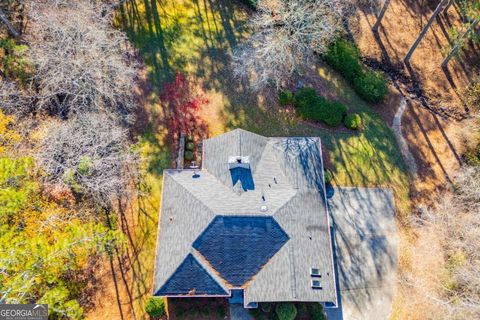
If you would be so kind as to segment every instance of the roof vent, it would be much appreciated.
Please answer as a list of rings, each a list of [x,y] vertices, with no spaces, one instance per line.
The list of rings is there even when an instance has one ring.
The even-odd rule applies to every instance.
[[[320,280],[314,280],[312,279],[311,283],[311,287],[314,289],[322,289],[322,288]]]
[[[250,169],[250,164],[249,157],[247,156],[229,156],[228,159],[228,163],[229,169],[242,168],[246,169]]]
[[[314,267],[310,268],[310,275],[313,277],[321,277],[321,276],[319,268],[315,268]]]
[[[199,172],[198,173],[199,165],[195,162],[197,161],[192,161],[190,167],[190,169],[193,169],[193,174],[192,178],[194,178],[195,179],[200,177]]]

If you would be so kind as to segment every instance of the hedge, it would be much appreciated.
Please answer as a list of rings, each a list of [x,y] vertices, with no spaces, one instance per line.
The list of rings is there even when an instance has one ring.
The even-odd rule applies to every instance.
[[[366,71],[353,80],[354,88],[358,95],[364,99],[365,101],[374,103],[382,101],[388,92],[388,89],[386,81],[384,77],[381,73],[373,71]]]
[[[306,87],[298,90],[294,97],[294,105],[301,117],[308,120],[312,120],[325,123],[327,125],[333,127],[340,125],[347,110],[346,106],[338,102],[328,100],[318,95],[314,89]]]
[[[338,39],[330,45],[323,57],[326,63],[339,72],[353,87],[357,94],[365,100],[365,101],[375,103],[383,101],[383,100],[388,92],[387,80],[381,73],[372,71],[362,66],[360,59],[360,55],[358,50],[354,44],[344,39]]]
[[[358,77],[362,72],[362,67],[360,63],[360,56],[358,51],[356,47],[350,42],[346,40],[342,39],[338,39],[329,46],[327,51],[324,56],[324,60],[331,66],[345,77],[348,81],[352,83],[356,77]]]
[[[334,101],[330,101],[323,99],[323,101],[318,104],[319,109],[318,114],[318,120],[323,122],[327,125],[331,127],[336,127],[340,125],[347,111],[347,107],[341,103]]]

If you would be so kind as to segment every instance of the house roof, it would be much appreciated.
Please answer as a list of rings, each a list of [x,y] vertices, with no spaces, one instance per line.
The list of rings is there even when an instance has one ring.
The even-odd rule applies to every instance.
[[[229,295],[229,289],[242,287],[245,291],[245,303],[268,301],[313,301],[336,302],[336,294],[329,223],[323,187],[323,168],[320,139],[316,137],[304,138],[268,138],[238,129],[204,141],[203,167],[194,178],[192,170],[165,170],[163,179],[162,202],[156,258],[154,294],[167,296],[196,295]],[[203,270],[211,276],[203,286],[194,282],[183,282],[186,262],[194,271],[204,275]],[[310,268],[319,268],[322,289],[312,289]],[[249,161],[241,169],[229,167],[228,161],[233,156],[241,156]],[[212,279],[219,287],[212,285]],[[193,291],[193,284],[199,287]]]

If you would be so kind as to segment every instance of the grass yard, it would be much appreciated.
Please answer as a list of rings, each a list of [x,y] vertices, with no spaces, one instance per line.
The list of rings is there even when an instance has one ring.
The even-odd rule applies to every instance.
[[[333,130],[302,122],[292,109],[280,107],[273,97],[253,94],[232,77],[230,54],[235,46],[248,36],[248,31],[245,27],[249,9],[237,1],[179,0],[160,1],[152,0],[138,0],[133,4],[126,2],[116,20],[127,32],[145,63],[150,92],[145,103],[148,127],[139,144],[149,172],[146,183],[153,191],[146,200],[146,219],[139,226],[142,230],[142,242],[146,244],[140,254],[143,267],[152,269],[145,271],[145,286],[151,286],[159,200],[162,169],[171,165],[171,142],[166,139],[167,126],[160,119],[167,113],[158,102],[163,85],[172,79],[176,73],[183,73],[195,82],[197,90],[207,97],[209,102],[201,111],[201,115],[208,124],[211,136],[239,127],[267,136],[321,136],[324,145],[328,164],[334,174],[335,184],[345,186],[388,186],[394,188],[399,214],[407,214],[409,206],[409,190],[406,170],[393,134],[381,118],[364,102],[356,96],[343,79],[322,65],[311,66],[313,77],[311,82],[321,94],[344,102],[349,109],[361,113],[366,129],[359,133],[346,130]],[[138,312],[143,308],[139,305]]]

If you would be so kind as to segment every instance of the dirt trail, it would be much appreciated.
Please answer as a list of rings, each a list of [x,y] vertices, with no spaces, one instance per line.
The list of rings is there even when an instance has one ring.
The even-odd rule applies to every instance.
[[[401,101],[392,123],[392,129],[397,139],[398,145],[399,143],[400,150],[404,158],[408,168],[408,170],[412,178],[415,178],[417,175],[417,171],[418,171],[415,159],[409,149],[408,144],[402,132],[402,118],[404,113],[406,109],[407,103],[405,97],[402,97]]]

